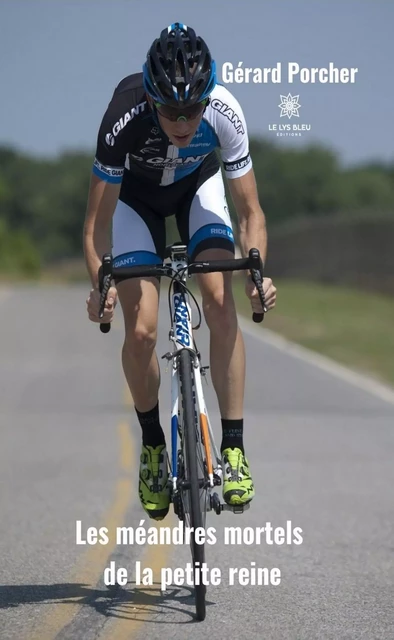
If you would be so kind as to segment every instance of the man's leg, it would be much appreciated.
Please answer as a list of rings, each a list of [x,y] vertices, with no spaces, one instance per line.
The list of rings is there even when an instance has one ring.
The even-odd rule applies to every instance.
[[[202,297],[204,315],[210,331],[210,360],[212,381],[217,395],[222,418],[226,420],[240,420],[243,416],[244,389],[245,383],[245,352],[242,334],[239,328],[232,290],[232,273],[212,273],[198,275],[197,277]],[[234,254],[222,249],[210,249],[202,251],[195,260],[219,260],[232,259]]]
[[[157,407],[160,382],[160,371],[155,348],[157,336],[157,329],[159,294],[159,285],[156,278],[128,280],[119,283],[117,287],[119,298],[123,311],[125,330],[125,338],[122,350],[122,363],[124,372],[134,403],[138,415],[150,414]],[[155,430],[156,426],[152,420],[152,428],[143,432],[146,442],[150,440],[149,444],[164,444],[164,436],[162,430]],[[156,442],[159,438],[160,442]]]
[[[217,395],[222,421],[222,436],[221,449],[224,465],[223,496],[226,502],[232,505],[241,505],[251,501],[254,495],[254,487],[245,453],[243,439],[243,410],[245,379],[245,354],[243,338],[239,328],[231,284],[231,274],[199,274],[198,279],[203,301],[203,309],[205,318],[210,331],[210,358],[212,382]],[[200,253],[196,259],[207,260],[227,259],[233,257],[231,253],[221,249],[209,249]]]
[[[223,495],[226,502],[234,505],[247,503],[254,497],[254,489],[245,454],[243,440],[243,410],[245,379],[245,354],[243,338],[239,328],[232,290],[232,273],[199,274],[198,281],[202,295],[204,316],[210,331],[210,359],[212,380],[218,399],[222,421],[222,435],[221,450],[224,462],[224,474]],[[222,177],[219,171],[199,186],[192,200],[189,212],[178,220],[181,235],[188,238],[188,249],[191,259],[226,259],[234,257],[234,242]]]
[[[159,297],[159,281],[155,278],[125,280],[117,284],[117,290],[124,317],[125,338],[122,350],[122,360],[123,368],[142,430],[142,447],[140,463],[139,495],[143,507],[150,517],[159,520],[165,517],[169,509],[169,498],[167,460],[164,434],[160,424],[158,401],[160,378],[160,371],[155,348],[156,344]],[[115,265],[117,258],[122,258],[122,263],[131,265],[161,262],[152,236],[157,238],[158,232],[163,233],[164,222],[146,214],[140,215],[125,203],[119,202],[114,215],[113,232],[113,252]]]

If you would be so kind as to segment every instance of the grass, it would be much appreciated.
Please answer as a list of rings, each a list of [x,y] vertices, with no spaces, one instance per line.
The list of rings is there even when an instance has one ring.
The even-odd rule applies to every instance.
[[[15,284],[19,284],[35,286],[38,284],[54,284],[69,285],[77,283],[90,283],[85,263],[83,259],[78,258],[76,259],[70,259],[50,265],[44,266],[38,273],[32,274],[9,270],[9,271],[0,270],[0,283],[4,286]]]
[[[275,282],[278,291],[276,307],[267,314],[262,325],[293,341],[336,360],[361,372],[367,373],[383,382],[394,385],[394,297],[335,286],[286,280]],[[244,293],[242,281],[234,282],[234,291],[238,311],[251,318],[250,304]]]

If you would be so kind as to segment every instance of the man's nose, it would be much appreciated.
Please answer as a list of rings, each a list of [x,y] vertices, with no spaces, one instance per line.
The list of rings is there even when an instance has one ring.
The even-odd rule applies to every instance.
[[[188,122],[181,116],[179,117],[183,119],[179,119],[175,124],[176,129],[176,133],[180,135],[186,135],[189,131],[190,127]]]

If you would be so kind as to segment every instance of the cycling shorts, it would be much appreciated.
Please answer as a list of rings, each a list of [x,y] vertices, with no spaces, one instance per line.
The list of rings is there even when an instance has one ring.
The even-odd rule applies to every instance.
[[[164,258],[166,243],[166,217],[174,215],[181,240],[188,247],[188,256],[193,261],[202,250],[213,248],[226,249],[234,254],[234,239],[231,220],[227,204],[221,171],[216,169],[210,174],[195,171],[185,178],[165,187],[158,186],[141,180],[132,174],[124,176],[120,195],[113,218],[112,229],[112,252],[115,267],[155,264],[161,264]]]

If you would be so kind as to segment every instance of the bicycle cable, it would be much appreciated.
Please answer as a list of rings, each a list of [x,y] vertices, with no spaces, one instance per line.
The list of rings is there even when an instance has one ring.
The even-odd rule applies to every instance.
[[[172,281],[170,285],[169,298],[169,302],[171,298],[170,293],[172,286],[176,280],[181,285],[185,292],[189,294],[194,302],[195,303],[199,318],[197,325],[191,329],[197,330],[201,327],[202,316],[201,312],[200,307],[193,293],[182,280],[179,280],[178,276],[186,271],[191,266],[199,263],[191,263],[176,272],[176,276],[171,278]],[[188,319],[190,320],[190,316]]]

